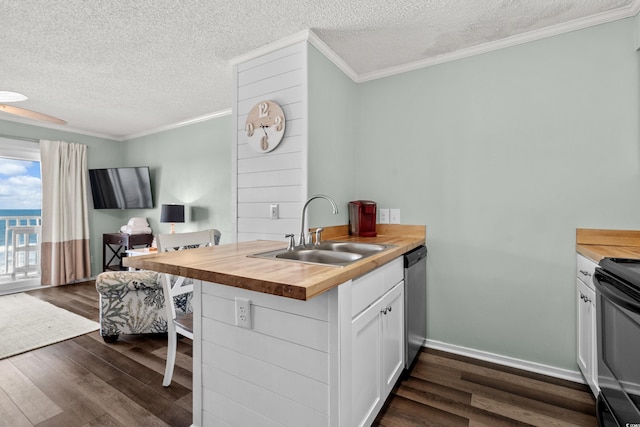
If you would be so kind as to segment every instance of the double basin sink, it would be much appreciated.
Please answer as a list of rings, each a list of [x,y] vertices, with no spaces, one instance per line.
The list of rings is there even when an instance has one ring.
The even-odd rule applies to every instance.
[[[250,255],[252,257],[293,261],[306,263],[326,265],[330,266],[343,267],[357,261],[381,252],[393,247],[395,245],[388,245],[354,242],[324,241],[317,245],[299,246],[292,249],[293,250],[282,249]]]

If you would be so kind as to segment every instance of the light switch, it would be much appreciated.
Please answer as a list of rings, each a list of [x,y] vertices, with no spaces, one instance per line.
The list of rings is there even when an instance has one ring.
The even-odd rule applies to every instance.
[[[279,218],[279,205],[277,204],[271,204],[270,207],[270,218],[271,220],[275,220]]]

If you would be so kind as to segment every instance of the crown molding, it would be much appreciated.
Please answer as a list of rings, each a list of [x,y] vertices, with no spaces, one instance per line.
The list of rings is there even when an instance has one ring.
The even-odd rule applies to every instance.
[[[355,71],[334,51],[318,36],[309,28],[234,58],[229,61],[232,66],[305,40],[312,45],[347,76],[356,83],[360,83],[396,75],[424,68],[518,45],[614,21],[634,16],[640,12],[640,0],[634,0],[628,6],[588,17],[492,42],[418,61],[373,72],[359,74]],[[42,122],[35,123],[31,120],[18,117],[0,117],[0,120],[16,122],[40,127],[122,142],[141,137],[225,116],[231,114],[231,108],[210,113],[187,120],[141,132],[123,136],[117,136],[87,131],[63,125],[59,125]]]
[[[123,140],[112,135],[104,134],[71,127],[67,125],[63,125],[45,122],[38,121],[31,119],[23,118],[16,116],[5,116],[3,115],[0,120],[14,122],[24,124],[41,128],[45,128],[55,130],[89,136],[103,139],[107,139],[117,141],[121,141]]]
[[[233,58],[229,61],[230,65],[236,65],[272,52],[289,46],[302,41],[307,41],[312,30],[306,29],[279,40],[260,47],[240,56]]]
[[[217,112],[207,114],[183,121],[149,130],[129,135],[122,137],[121,141],[128,141],[137,138],[186,126],[229,115],[231,114],[231,109],[221,110]]]
[[[313,32],[313,31],[309,31],[308,39],[309,43],[317,49],[338,68],[345,74],[355,82],[357,83],[360,78],[358,74],[334,51],[318,36]]]
[[[358,74],[311,29],[304,30],[229,60],[231,65],[235,65],[289,46],[302,41],[307,41],[317,49],[330,61],[355,83],[359,83],[391,76],[473,56],[498,50],[558,35],[634,16],[640,12],[640,0],[635,0],[628,6],[566,23],[484,44],[428,59],[415,62],[374,72]],[[218,112],[209,114],[185,121],[143,132],[126,136],[119,140],[124,141],[188,125],[231,114],[231,108]]]
[[[355,81],[359,83],[374,80],[424,68],[506,48],[590,27],[634,16],[640,11],[640,0],[634,0],[629,6],[609,11],[557,25],[488,43],[422,60],[373,72],[360,74]]]
[[[234,58],[230,61],[231,65],[235,65],[302,41],[307,41],[316,48],[347,76],[357,83],[374,80],[469,57],[502,49],[590,27],[634,16],[640,12],[640,0],[634,0],[631,4],[626,7],[616,9],[565,23],[487,43],[430,58],[377,71],[359,74],[352,68],[317,35],[310,29],[304,30],[285,38],[261,47],[245,54]]]
[[[236,65],[289,46],[302,41],[307,41],[317,49],[344,73],[357,83],[358,74],[336,53],[318,36],[310,29],[306,29],[287,37],[266,45],[230,60],[230,65]]]
[[[111,140],[119,142],[127,141],[136,138],[178,128],[205,121],[225,116],[231,114],[231,109],[229,108],[182,121],[137,133],[123,136],[118,136],[87,131],[87,130],[70,127],[66,125],[60,125],[43,122],[34,123],[34,120],[17,117],[0,117],[1,121],[8,121],[25,124],[33,126],[88,136]]]

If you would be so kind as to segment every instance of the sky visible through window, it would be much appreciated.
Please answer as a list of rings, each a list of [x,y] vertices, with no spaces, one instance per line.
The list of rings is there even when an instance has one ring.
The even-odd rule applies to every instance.
[[[36,161],[15,160],[4,158],[0,158],[0,209],[4,210],[9,209],[15,210],[36,209],[41,209],[41,186],[40,163]]]

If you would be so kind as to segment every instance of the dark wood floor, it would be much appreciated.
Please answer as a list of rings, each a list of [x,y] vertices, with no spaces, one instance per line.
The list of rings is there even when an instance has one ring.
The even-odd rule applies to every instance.
[[[430,349],[424,349],[409,374],[400,381],[385,405],[374,425],[385,427],[416,426],[461,426],[484,427],[521,426],[597,426],[595,415],[595,401],[587,386],[452,354]]]
[[[181,338],[178,348],[177,364],[172,385],[166,389],[161,385],[166,353],[166,336],[124,336],[115,344],[104,344],[97,331],[89,334],[0,361],[0,426],[14,427],[23,426],[189,426],[192,420],[191,341]],[[503,426],[596,426],[594,401],[586,386],[533,374],[433,350],[424,350],[411,372],[399,383],[374,425],[385,427],[436,426],[498,427]],[[98,296],[92,281],[81,284],[31,291],[30,294],[93,320],[98,321]]]

